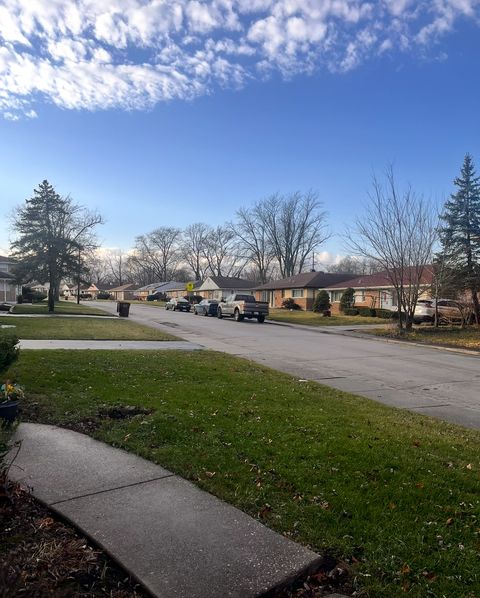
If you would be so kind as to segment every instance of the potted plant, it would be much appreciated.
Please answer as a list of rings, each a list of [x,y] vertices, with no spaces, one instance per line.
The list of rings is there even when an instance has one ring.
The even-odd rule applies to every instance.
[[[17,384],[7,380],[0,388],[0,418],[4,420],[4,424],[11,424],[15,419],[17,415],[20,400],[24,397],[23,389]]]

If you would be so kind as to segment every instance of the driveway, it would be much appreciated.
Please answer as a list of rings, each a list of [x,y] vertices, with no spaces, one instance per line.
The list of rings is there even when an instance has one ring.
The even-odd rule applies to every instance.
[[[366,339],[337,333],[331,329],[309,329],[279,325],[267,322],[259,324],[255,321],[236,322],[229,319],[219,320],[215,318],[196,316],[192,314],[167,311],[162,308],[132,304],[130,310],[130,319],[163,330],[210,349],[224,352],[246,358],[304,379],[317,381],[335,388],[364,396],[389,405],[408,409],[472,428],[480,429],[480,357],[406,344],[390,343],[380,339]],[[115,303],[99,303],[98,306],[114,313],[117,309]]]

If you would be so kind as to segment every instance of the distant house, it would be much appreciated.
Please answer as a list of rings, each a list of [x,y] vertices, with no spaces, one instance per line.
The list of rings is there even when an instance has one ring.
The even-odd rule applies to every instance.
[[[120,301],[128,300],[134,298],[136,284],[128,283],[123,285],[112,288],[102,289],[106,291],[111,294],[113,300]]]
[[[347,288],[354,288],[354,307],[365,307],[381,309],[393,309],[398,306],[398,298],[394,288],[386,272],[380,272],[374,274],[355,277],[336,284],[326,286],[325,289],[329,294],[332,305],[332,313],[338,313],[340,310],[340,301],[343,294]],[[433,282],[434,274],[434,269],[430,266],[426,266],[423,270],[422,277],[420,283],[420,298],[428,298],[432,295],[430,290]],[[406,268],[404,285],[408,286],[410,275],[410,269]]]
[[[12,271],[16,261],[6,256],[0,256],[0,301],[11,302],[16,302],[18,294],[21,294],[21,286],[16,283],[15,278]]]
[[[138,288],[134,290],[134,295],[136,299],[141,300],[146,300],[148,296],[156,292],[156,289],[165,283],[160,282],[156,282]]]
[[[209,276],[198,286],[194,289],[194,293],[200,295],[205,299],[213,299],[220,300],[233,293],[245,293],[253,291],[257,284],[256,282],[234,277]]]
[[[188,282],[174,281],[170,281],[165,283],[164,283],[155,290],[155,292],[159,292],[165,294],[167,298],[176,298],[185,296],[188,294],[187,287]],[[198,282],[198,280],[194,285]]]
[[[347,274],[318,272],[305,272],[293,276],[278,280],[271,281],[255,288],[255,293],[257,301],[268,301],[270,308],[281,308],[284,300],[291,298],[304,310],[311,310],[316,296],[319,290],[351,278],[351,274]]]

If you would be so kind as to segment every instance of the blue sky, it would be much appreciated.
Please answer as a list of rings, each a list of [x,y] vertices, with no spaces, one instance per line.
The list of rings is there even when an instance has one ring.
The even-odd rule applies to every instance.
[[[465,153],[470,151],[480,166],[479,82],[480,4],[477,0],[440,0],[426,3],[395,0],[373,2],[305,0],[193,0],[173,1],[107,0],[103,2],[51,0],[0,0],[0,210],[4,225],[0,231],[0,251],[8,251],[8,214],[45,177],[63,194],[70,193],[77,202],[100,210],[107,222],[99,231],[104,246],[130,248],[136,236],[162,225],[185,226],[198,220],[216,225],[233,218],[236,209],[275,192],[316,189],[328,213],[331,231],[339,235],[362,209],[374,170],[379,173],[392,161],[399,180],[440,201],[449,194]],[[324,246],[330,260],[345,251],[338,235]]]

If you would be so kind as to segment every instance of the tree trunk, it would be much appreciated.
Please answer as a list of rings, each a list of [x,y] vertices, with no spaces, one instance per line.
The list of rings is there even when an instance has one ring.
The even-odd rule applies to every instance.
[[[48,312],[53,313],[54,311],[55,304],[54,295],[54,289],[52,285],[53,284],[50,284],[48,292]]]
[[[476,288],[472,288],[471,290],[472,296],[472,300],[473,302],[475,319],[477,327],[480,326],[480,308],[477,290]]]

